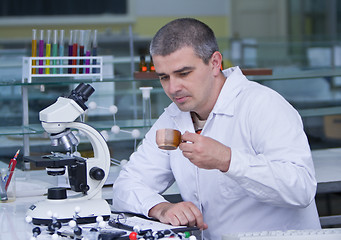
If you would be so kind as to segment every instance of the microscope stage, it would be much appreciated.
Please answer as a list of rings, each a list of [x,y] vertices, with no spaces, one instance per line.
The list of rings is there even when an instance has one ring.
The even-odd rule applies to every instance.
[[[78,161],[86,161],[82,158],[68,155],[64,154],[50,154],[52,155],[36,156],[25,156],[24,159],[25,160],[32,162],[38,167],[63,167],[69,165],[75,164],[77,160]]]

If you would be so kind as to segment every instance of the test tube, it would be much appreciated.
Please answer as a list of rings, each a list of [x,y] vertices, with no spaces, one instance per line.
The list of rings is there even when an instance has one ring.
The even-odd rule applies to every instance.
[[[47,35],[46,50],[46,57],[50,57],[51,55],[51,30],[47,30]],[[50,74],[50,68],[46,68],[45,70],[45,74]],[[48,58],[46,61],[46,65],[50,65],[50,61]]]
[[[59,56],[62,57],[64,56],[64,30],[60,30],[59,48]],[[63,74],[64,70],[63,72],[63,68],[60,68],[60,74]],[[61,65],[63,65],[63,60],[60,60],[59,63]]]
[[[84,30],[80,30],[79,48],[79,56],[82,57],[84,56],[84,44],[85,32]],[[79,60],[79,65],[84,65],[84,60],[82,59]],[[79,69],[79,73],[82,74],[83,72],[83,67],[80,67]]]
[[[57,57],[58,55],[58,30],[54,30],[53,38],[52,51],[52,55],[53,57]],[[56,74],[57,73],[57,69],[55,68],[53,68],[52,71],[53,74]],[[53,65],[57,65],[57,61],[55,58],[53,61]]]
[[[85,55],[87,56],[91,56],[90,42],[90,38],[91,30],[87,30],[85,33],[85,45],[84,43],[85,47]],[[86,59],[85,61],[85,65],[90,65],[90,59]],[[90,68],[86,68],[85,71],[85,73],[89,74],[90,72]]]
[[[70,30],[70,33],[68,47],[68,56],[71,57],[72,57],[73,53],[73,30]],[[69,59],[68,61],[68,65],[72,65],[72,59]],[[68,73],[72,73],[72,69],[70,68],[68,68]]]
[[[74,30],[73,33],[73,40],[72,51],[72,55],[73,57],[77,57],[78,55],[78,44],[77,40],[78,30]],[[72,65],[77,65],[77,59],[73,59],[72,61]],[[77,73],[77,69],[76,68],[72,68],[72,74],[76,74]]]
[[[92,42],[92,56],[97,56],[97,30],[94,30]],[[92,73],[97,73],[97,68],[92,68]],[[95,59],[93,59],[92,64],[95,65],[97,64],[97,60]]]
[[[41,59],[44,55],[44,30],[40,30],[40,34],[39,47],[39,56]],[[43,68],[39,68],[39,74],[43,74]],[[41,60],[43,59],[39,60],[39,65],[43,65],[43,60]]]
[[[32,57],[36,57],[37,55],[37,39],[36,37],[37,31],[36,29],[32,29]],[[36,60],[32,60],[32,66],[35,66],[36,64]],[[32,74],[35,74],[36,72],[36,68],[32,68]]]

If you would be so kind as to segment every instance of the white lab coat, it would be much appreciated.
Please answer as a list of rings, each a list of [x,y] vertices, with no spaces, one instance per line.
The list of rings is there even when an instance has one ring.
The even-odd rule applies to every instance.
[[[304,229],[319,229],[320,225],[314,199],[317,184],[310,150],[300,117],[296,110],[276,92],[255,82],[248,81],[237,66],[223,71],[227,78],[219,97],[212,111],[209,116],[201,134],[217,140],[226,145],[231,147],[232,153],[230,169],[225,173],[218,170],[207,170],[198,168],[182,155],[179,149],[172,151],[158,150],[155,140],[156,130],[162,128],[174,128],[179,130],[183,133],[186,131],[195,132],[189,112],[181,112],[174,103],[168,107],[146,135],[141,146],[131,155],[129,163],[124,166],[118,178],[114,184],[113,205],[119,210],[141,213],[147,216],[149,209],[164,200],[161,194],[176,180],[183,200],[192,202],[202,211],[205,221],[208,225],[208,229],[203,232],[204,239],[217,240],[221,239],[222,234],[240,232],[271,230]]]

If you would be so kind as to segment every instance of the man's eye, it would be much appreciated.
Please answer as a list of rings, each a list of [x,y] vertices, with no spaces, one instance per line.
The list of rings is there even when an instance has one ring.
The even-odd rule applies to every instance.
[[[167,76],[159,76],[160,81],[161,80],[166,80],[170,78]]]
[[[183,77],[188,75],[190,72],[181,72],[180,75],[181,76]]]

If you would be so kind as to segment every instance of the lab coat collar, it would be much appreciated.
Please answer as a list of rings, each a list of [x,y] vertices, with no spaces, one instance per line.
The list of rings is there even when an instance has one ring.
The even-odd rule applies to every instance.
[[[223,73],[226,78],[226,80],[220,93],[216,103],[212,111],[213,114],[222,114],[230,116],[234,116],[235,105],[235,101],[234,101],[238,95],[242,90],[243,82],[248,81],[247,79],[243,74],[239,67],[237,66],[238,67],[234,67],[224,70]]]

